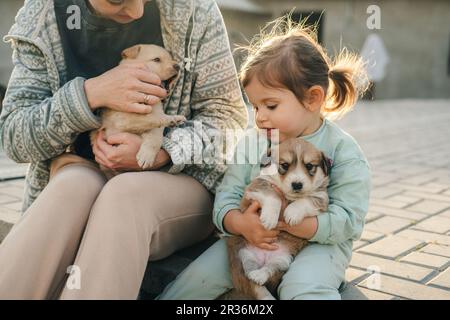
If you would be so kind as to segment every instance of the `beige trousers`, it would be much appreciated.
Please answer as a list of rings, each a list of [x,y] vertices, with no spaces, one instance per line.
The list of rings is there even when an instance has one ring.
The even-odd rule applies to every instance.
[[[97,168],[74,164],[63,168],[54,176],[38,198],[6,237],[0,247],[0,299],[136,299],[141,285],[148,260],[162,259],[177,250],[200,241],[210,235],[213,229],[211,216],[213,197],[198,181],[187,175],[172,175],[161,172],[124,173],[108,181]]]

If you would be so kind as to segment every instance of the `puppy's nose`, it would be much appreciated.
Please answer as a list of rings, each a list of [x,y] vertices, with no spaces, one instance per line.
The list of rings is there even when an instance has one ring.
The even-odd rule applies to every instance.
[[[299,191],[303,188],[303,184],[300,182],[293,182],[291,185],[293,190],[295,191]]]
[[[174,64],[173,67],[177,72],[180,70],[180,65],[178,64]]]

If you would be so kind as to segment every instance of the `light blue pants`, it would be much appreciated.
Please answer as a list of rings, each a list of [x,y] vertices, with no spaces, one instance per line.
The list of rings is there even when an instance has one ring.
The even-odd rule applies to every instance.
[[[345,271],[351,259],[352,247],[352,241],[337,245],[326,245],[311,243],[300,252],[290,266],[288,271],[284,276],[278,290],[278,294],[281,300],[300,299],[318,299],[337,300],[341,299],[338,289],[345,278]],[[229,270],[229,266],[225,240],[220,239],[189,265],[174,281],[169,284],[157,299],[166,300],[194,300],[207,299],[211,300],[216,298],[233,287]]]

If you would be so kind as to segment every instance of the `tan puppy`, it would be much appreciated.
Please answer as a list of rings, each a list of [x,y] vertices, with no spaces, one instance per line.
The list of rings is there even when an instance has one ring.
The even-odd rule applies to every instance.
[[[143,140],[141,147],[136,156],[138,163],[142,169],[148,169],[153,165],[156,155],[160,149],[162,144],[164,127],[173,126],[186,121],[185,116],[175,115],[171,116],[164,114],[162,102],[160,102],[153,106],[151,114],[142,114],[121,112],[106,108],[102,108],[101,113],[102,126],[97,130],[92,131],[90,135],[91,143],[95,140],[100,130],[104,130],[106,139],[113,134],[121,132],[126,132],[136,134],[141,136]],[[168,88],[170,80],[174,79],[178,72],[179,67],[169,54],[164,48],[154,45],[137,45],[123,51],[121,64],[132,63],[137,61],[145,63],[152,72],[156,73]],[[61,156],[53,160],[51,167],[51,177],[60,169],[65,166],[72,163],[84,163],[88,165],[93,163],[76,155],[68,153]],[[105,175],[110,178],[120,172],[100,166]]]
[[[279,161],[273,159],[272,164],[275,174],[265,175],[263,167],[260,175],[246,188],[240,207],[242,213],[248,208],[252,200],[258,201],[261,205],[261,222],[266,229],[273,229],[277,225],[282,205],[282,195],[289,202],[284,212],[284,220],[291,225],[299,224],[306,216],[314,216],[326,210],[328,206],[327,188],[329,180],[328,176],[331,165],[325,155],[311,144],[300,138],[285,140],[278,147]],[[272,299],[284,273],[285,273],[293,259],[303,247],[307,245],[308,241],[294,236],[286,232],[281,232],[276,243],[279,248],[273,251],[261,249],[248,244],[242,236],[232,236],[227,239],[227,245],[231,272],[234,289],[222,297],[228,299],[244,298],[249,299]]]

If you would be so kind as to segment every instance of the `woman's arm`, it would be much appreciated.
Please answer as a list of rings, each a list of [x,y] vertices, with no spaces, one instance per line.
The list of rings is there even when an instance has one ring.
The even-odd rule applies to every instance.
[[[207,26],[198,46],[195,66],[193,72],[196,77],[192,90],[190,105],[192,113],[192,118],[177,128],[170,129],[164,138],[163,147],[170,155],[174,165],[169,172],[176,173],[184,169],[184,165],[195,163],[195,154],[200,152],[204,156],[222,156],[214,153],[206,155],[205,152],[216,136],[225,137],[225,129],[242,130],[247,126],[247,111],[243,101],[242,96],[232,55],[229,46],[229,42],[223,20],[216,3],[211,1],[211,6],[208,11]]]
[[[92,112],[89,106],[84,93],[84,79],[77,78],[67,83],[53,94],[50,85],[46,61],[41,51],[33,45],[22,41],[13,41],[13,58],[14,68],[9,82],[8,89],[4,100],[2,113],[0,119],[0,135],[3,147],[8,157],[15,161],[24,163],[41,161],[52,158],[62,153],[69,144],[73,142],[78,133],[94,129],[100,126],[99,120]]]

